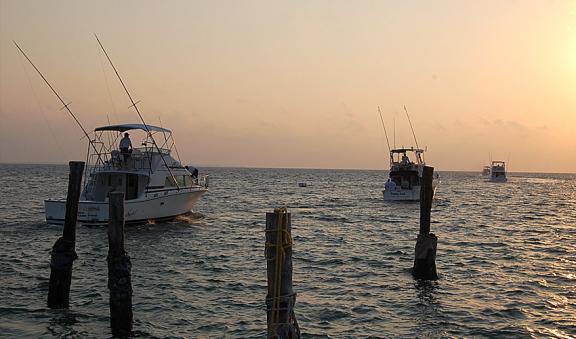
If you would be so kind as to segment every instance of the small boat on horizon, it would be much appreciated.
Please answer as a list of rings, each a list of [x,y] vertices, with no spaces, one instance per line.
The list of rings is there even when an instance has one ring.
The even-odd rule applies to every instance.
[[[490,176],[490,174],[491,166],[484,166],[482,170],[481,175],[484,177]]]
[[[489,181],[492,182],[505,182],[507,181],[506,172],[506,166],[504,161],[492,161],[491,163],[490,172],[490,176]]]
[[[172,156],[175,145],[171,131],[165,128],[141,124],[122,124],[98,127],[94,131],[94,139],[89,142],[99,147],[88,148],[87,161],[83,188],[80,198],[78,209],[78,222],[82,224],[97,225],[104,225],[108,223],[109,213],[108,209],[109,205],[108,198],[110,192],[125,192],[125,223],[144,223],[155,220],[168,220],[190,212],[200,197],[208,191],[208,176],[199,179],[195,170],[184,166]],[[66,198],[45,200],[46,221],[50,224],[63,224],[65,219]],[[141,147],[133,148],[129,154],[116,148],[116,143],[125,131],[144,131],[145,135],[140,143]],[[161,134],[163,142],[159,147],[153,139],[155,134]]]

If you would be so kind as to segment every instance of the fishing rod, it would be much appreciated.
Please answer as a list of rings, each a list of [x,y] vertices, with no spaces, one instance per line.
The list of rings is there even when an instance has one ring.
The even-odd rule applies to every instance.
[[[390,145],[387,133],[385,127],[381,111],[379,106],[378,105],[378,110],[382,126],[385,134],[385,139],[386,137],[387,144],[389,151],[390,153],[391,151]]]
[[[66,103],[37,67],[35,65],[27,55],[17,43],[13,39],[13,42],[17,48],[32,66],[55,95],[64,106],[61,108],[65,108],[80,128],[91,145],[96,153],[99,154],[89,135],[85,128],[82,125],[79,120],[69,107],[72,102]]]
[[[32,82],[32,80],[26,68],[26,64],[24,62],[23,58],[19,58],[20,64],[22,68],[24,75],[25,75],[33,97],[35,100],[39,111],[54,141],[57,146],[60,153],[60,156],[64,155],[63,159],[60,157],[59,159],[65,162],[65,159],[68,159],[69,157],[65,152],[52,127],[48,119],[46,114],[46,110],[41,103],[41,102]]]
[[[97,41],[106,57],[114,71],[121,84],[132,104],[130,107],[134,107],[143,124],[148,135],[151,139],[153,144],[158,152],[165,166],[169,172],[172,178],[174,183],[179,191],[180,187],[178,184],[176,179],[167,163],[151,132],[143,117],[138,108],[137,103],[139,102],[134,102],[133,98],[125,85],[117,70],[112,61],[101,42],[95,32],[94,35]]]
[[[409,124],[411,128],[412,133],[417,147],[419,150],[419,147],[414,130],[408,113],[405,105],[404,104],[404,109],[409,122]]]

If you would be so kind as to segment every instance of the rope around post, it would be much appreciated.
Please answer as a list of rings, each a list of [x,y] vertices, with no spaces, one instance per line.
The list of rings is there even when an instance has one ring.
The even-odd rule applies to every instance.
[[[266,256],[268,263],[268,294],[266,302],[268,312],[268,338],[300,338],[300,331],[293,311],[296,298],[296,294],[292,291],[292,271],[291,258],[292,238],[289,229],[290,225],[289,214],[286,207],[275,209],[271,220],[274,224],[267,224]],[[275,267],[271,272],[270,263]],[[283,279],[286,280],[283,286]]]

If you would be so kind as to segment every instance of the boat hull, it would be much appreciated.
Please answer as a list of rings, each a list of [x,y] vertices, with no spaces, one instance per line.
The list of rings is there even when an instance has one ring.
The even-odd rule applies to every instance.
[[[490,182],[494,182],[498,183],[507,182],[507,179],[508,178],[500,176],[502,177],[490,177],[489,180]]]
[[[420,201],[420,186],[415,186],[410,189],[404,189],[396,187],[396,188],[391,190],[387,189],[383,190],[384,201]],[[433,185],[433,193],[434,195],[437,185],[437,180],[433,180],[432,187]]]
[[[383,192],[384,200],[389,201],[418,201],[420,197],[420,186],[416,186],[411,189],[403,189],[399,188],[391,190],[386,188]]]
[[[181,191],[148,193],[148,197],[124,201],[125,223],[143,223],[154,220],[159,220],[170,219],[183,214],[190,212],[197,201],[208,189],[203,188]],[[78,222],[82,224],[93,225],[107,225],[109,217],[108,201],[84,201],[80,200],[78,208]],[[46,221],[50,224],[63,224],[65,218],[66,200],[45,200]]]

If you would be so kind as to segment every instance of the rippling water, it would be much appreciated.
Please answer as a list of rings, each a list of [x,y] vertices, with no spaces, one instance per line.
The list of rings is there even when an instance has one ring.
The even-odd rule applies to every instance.
[[[211,176],[211,190],[196,207],[196,214],[171,222],[128,227],[125,246],[132,258],[133,303],[136,334],[141,337],[265,337],[266,266],[264,252],[265,213],[286,204],[293,214],[294,260],[294,287],[298,294],[295,311],[304,337],[549,337],[568,338],[576,336],[576,175],[548,174],[512,174],[507,184],[487,183],[475,173],[443,172],[432,212],[432,231],[439,236],[437,263],[440,280],[433,283],[414,282],[410,274],[420,211],[417,204],[383,202],[381,190],[386,173],[373,171],[206,168],[202,172]],[[0,337],[109,337],[106,228],[81,226],[77,233],[78,260],[74,264],[70,310],[51,310],[46,307],[51,246],[61,233],[61,227],[45,224],[42,199],[66,194],[68,166],[27,165],[0,165],[1,190],[0,211]],[[297,186],[302,180],[309,184],[305,189]]]

